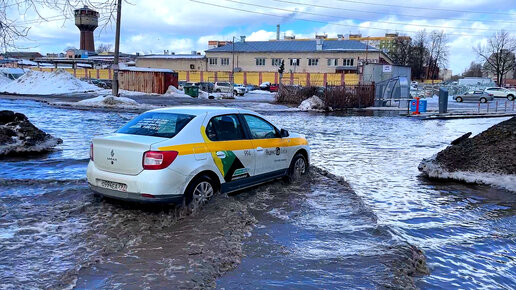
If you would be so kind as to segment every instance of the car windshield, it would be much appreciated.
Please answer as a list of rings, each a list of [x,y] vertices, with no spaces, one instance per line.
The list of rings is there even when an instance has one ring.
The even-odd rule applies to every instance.
[[[195,116],[183,114],[154,112],[148,112],[137,117],[118,130],[117,133],[151,136],[167,138],[171,138],[178,134]]]

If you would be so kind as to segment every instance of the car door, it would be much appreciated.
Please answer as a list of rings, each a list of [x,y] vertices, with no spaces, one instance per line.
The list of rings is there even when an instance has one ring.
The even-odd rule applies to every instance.
[[[289,167],[290,157],[289,147],[290,139],[288,138],[281,138],[280,133],[272,124],[258,116],[248,114],[244,114],[243,117],[251,136],[255,151],[256,156],[255,173],[257,176],[266,174],[267,175],[271,175],[284,173],[284,170]]]
[[[230,182],[245,179],[255,175],[255,155],[252,142],[247,136],[240,120],[236,114],[230,114],[226,115],[220,115],[210,118],[206,124],[205,135],[204,137],[206,145],[217,167],[224,178],[225,182]]]

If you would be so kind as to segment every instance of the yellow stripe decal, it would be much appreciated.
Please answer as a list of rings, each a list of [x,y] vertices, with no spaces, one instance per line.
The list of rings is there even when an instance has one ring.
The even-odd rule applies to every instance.
[[[230,151],[254,149],[258,147],[266,148],[285,147],[289,147],[303,145],[308,145],[306,139],[299,137],[297,138],[285,138],[263,139],[244,140],[226,141],[209,141],[205,143],[195,143],[160,147],[159,150],[164,151],[177,151],[181,155],[185,155],[205,153],[230,150]]]

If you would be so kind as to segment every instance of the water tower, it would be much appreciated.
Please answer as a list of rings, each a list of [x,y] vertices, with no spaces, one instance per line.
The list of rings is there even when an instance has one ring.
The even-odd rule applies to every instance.
[[[80,49],[87,51],[95,51],[94,38],[94,30],[98,27],[98,23],[99,13],[91,9],[86,6],[82,8],[74,10],[75,20],[75,25],[79,28],[80,32]]]

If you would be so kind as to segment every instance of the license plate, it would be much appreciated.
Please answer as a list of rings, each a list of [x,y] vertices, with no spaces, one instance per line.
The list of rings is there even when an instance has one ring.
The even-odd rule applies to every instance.
[[[122,183],[115,182],[99,179],[97,179],[97,184],[101,187],[113,190],[125,192],[127,191],[127,185]]]

